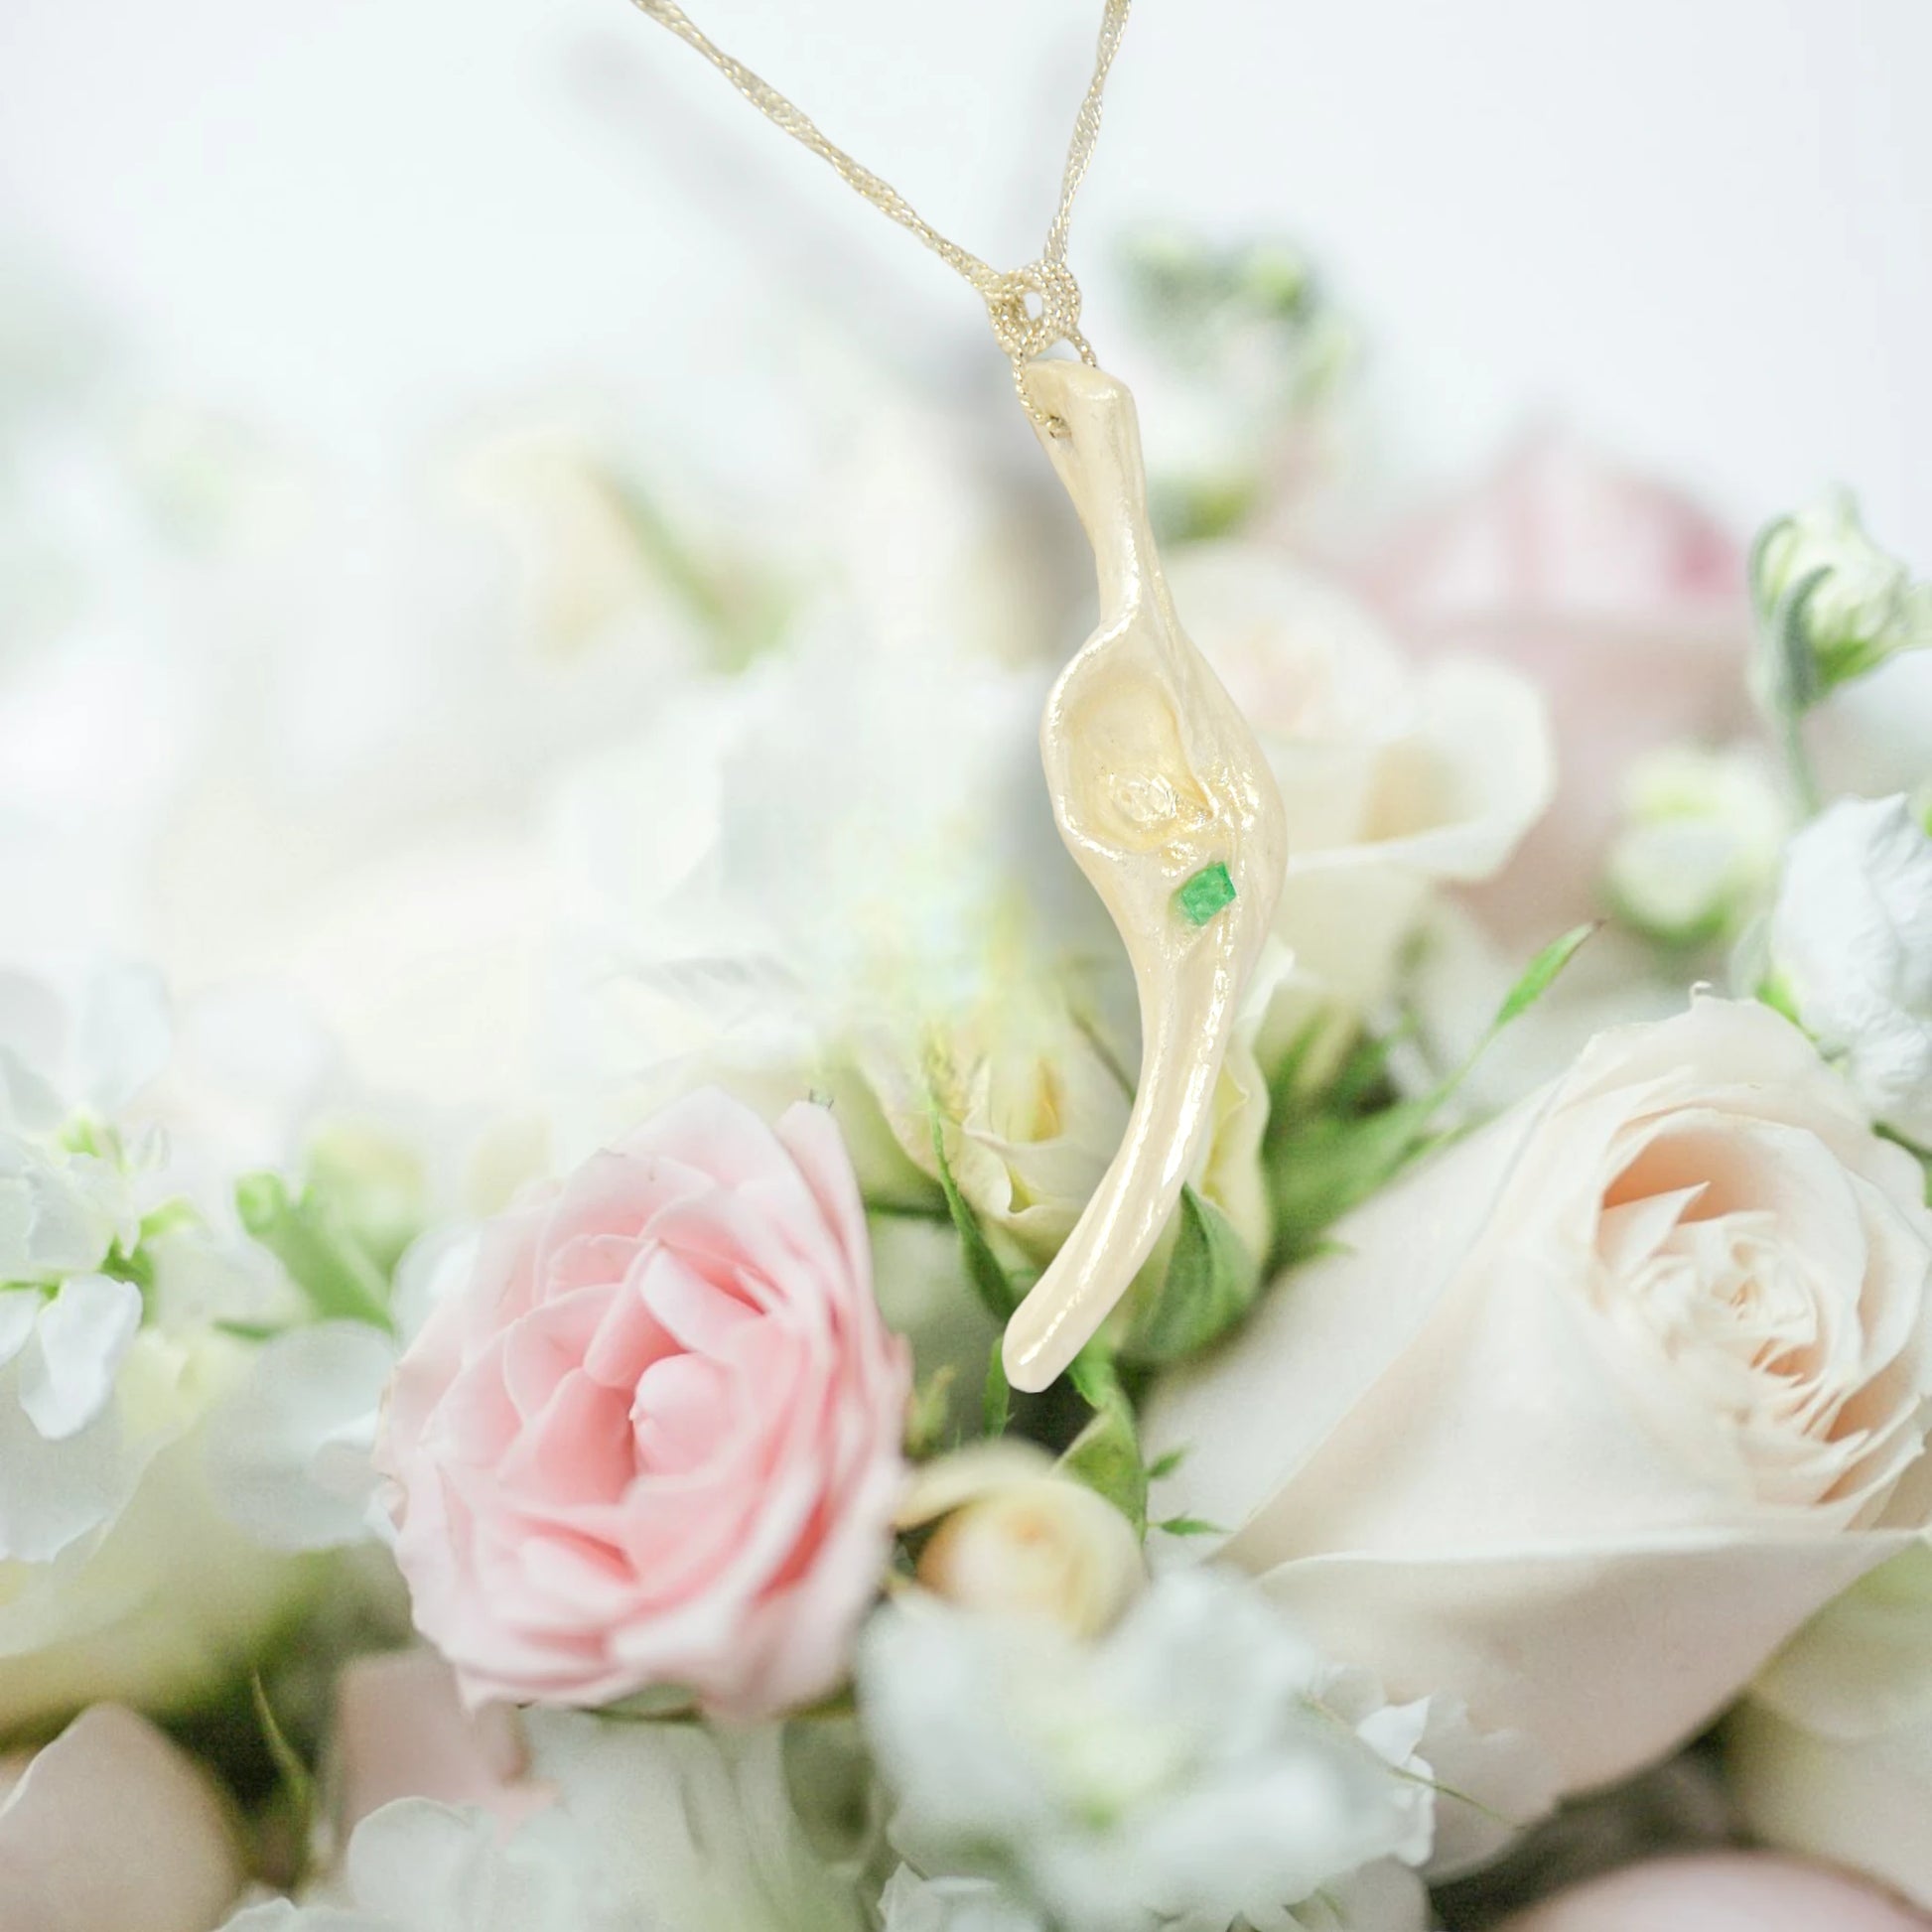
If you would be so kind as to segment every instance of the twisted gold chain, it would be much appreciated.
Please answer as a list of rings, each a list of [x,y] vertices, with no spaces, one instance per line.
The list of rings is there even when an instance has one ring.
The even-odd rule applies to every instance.
[[[824,160],[871,205],[910,232],[973,287],[985,301],[996,338],[1010,359],[1023,406],[1044,428],[1056,425],[1029,399],[1022,377],[1025,365],[1061,341],[1068,344],[1090,364],[1096,357],[1079,328],[1080,290],[1065,260],[1074,200],[1089,168],[1100,127],[1104,90],[1125,27],[1132,0],[1105,0],[1092,76],[1078,112],[1065,163],[1058,206],[1040,256],[1019,269],[1000,271],[938,231],[893,187],[832,142],[794,103],[709,39],[673,0],[633,0],[634,5],[701,54],[768,120]]]

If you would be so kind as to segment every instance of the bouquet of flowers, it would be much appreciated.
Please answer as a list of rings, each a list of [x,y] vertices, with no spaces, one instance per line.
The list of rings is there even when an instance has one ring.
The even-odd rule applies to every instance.
[[[1912,1926],[1932,1903],[1932,594],[1837,494],[1771,522],[1749,551],[1678,493],[1548,435],[1454,497],[1391,510],[1361,450],[1357,343],[1294,250],[1136,243],[1155,496],[1174,605],[1260,741],[1289,816],[1281,897],[1175,1213],[1121,1306],[1045,1392],[1008,1387],[1001,1327],[1064,1243],[1124,1134],[1138,1060],[1134,989],[1118,939],[1054,834],[1033,747],[1041,697],[1082,622],[1079,538],[1014,452],[908,396],[878,397],[817,499],[779,524],[694,483],[672,502],[625,401],[480,430],[379,499],[265,439],[150,396],[57,316],[0,342],[0,548],[10,624],[0,666],[0,1925],[25,1932],[1374,1932]]]

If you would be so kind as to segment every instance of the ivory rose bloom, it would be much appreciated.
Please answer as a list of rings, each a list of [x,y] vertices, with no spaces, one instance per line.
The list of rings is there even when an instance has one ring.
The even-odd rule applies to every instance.
[[[1470,658],[1413,669],[1368,612],[1338,590],[1259,547],[1230,543],[1187,548],[1170,569],[1173,596],[1188,629],[1254,727],[1284,795],[1292,843],[1275,928],[1294,955],[1293,988],[1350,1012],[1371,1011],[1392,989],[1402,952],[1440,890],[1495,876],[1547,804],[1555,779],[1545,709],[1532,685],[1498,664]]]
[[[1150,1450],[1188,1449],[1154,1504],[1228,1527],[1217,1555],[1253,1573],[1331,1652],[1379,1672],[1396,1696],[1437,1688],[1464,1698],[1478,1725],[1526,1731],[1553,1755],[1573,1791],[1609,1781],[1664,1753],[1715,1716],[1809,1614],[1920,1532],[1932,1513],[1924,1451],[1932,1374],[1932,1226],[1916,1162],[1874,1135],[1851,1091],[1796,1029],[1765,1007],[1703,998],[1676,1018],[1599,1035],[1564,1079],[1373,1200],[1336,1231],[1340,1251],[1290,1279],[1221,1353],[1169,1379],[1151,1404]]]
[[[878,1586],[902,1469],[899,1447],[909,1380],[906,1352],[878,1314],[860,1198],[837,1131],[825,1110],[799,1104],[770,1128],[741,1103],[708,1089],[675,1103],[617,1145],[483,1228],[468,1276],[432,1312],[397,1369],[378,1462],[396,1483],[397,1552],[421,1630],[451,1659],[467,1697],[599,1705],[658,1684],[685,1687],[720,1714],[772,1713],[822,1695],[841,1679],[850,1633]]]
[[[1700,506],[1667,485],[1623,471],[1576,437],[1543,431],[1508,453],[1487,481],[1409,521],[1361,565],[1356,580],[1371,605],[1408,646],[1426,657],[1474,651],[1492,654],[1530,676],[1549,702],[1558,744],[1559,786],[1554,803],[1505,875],[1482,895],[1484,909],[1512,942],[1534,945],[1595,910],[1592,890],[1617,813],[1620,777],[1635,758],[1673,740],[1725,738],[1749,721],[1744,685],[1750,629],[1743,544]]]

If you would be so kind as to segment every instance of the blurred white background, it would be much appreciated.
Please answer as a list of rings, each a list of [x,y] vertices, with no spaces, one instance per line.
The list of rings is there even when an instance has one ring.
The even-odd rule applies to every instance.
[[[1922,110],[1932,40],[1927,0],[1627,0],[1612,10],[1524,0],[1144,0],[1132,27],[1075,243],[1094,341],[1132,378],[1109,314],[1106,238],[1155,217],[1229,236],[1274,230],[1307,243],[1367,335],[1390,438],[1421,468],[1467,464],[1528,415],[1557,412],[1626,455],[1670,470],[1746,522],[1838,477],[1858,485],[1875,530],[1910,555],[1932,556],[1932,469],[1918,457],[1932,417],[1932,121]],[[689,431],[727,479],[768,470],[799,444],[798,343],[841,339],[928,373],[984,364],[990,395],[1001,374],[964,288],[740,103],[696,58],[619,0],[8,1],[0,11],[0,234],[115,322],[152,380],[371,461],[478,404],[578,371],[659,376],[664,431]],[[698,0],[697,16],[969,247],[1003,264],[1036,252],[1097,11],[1091,0]]]

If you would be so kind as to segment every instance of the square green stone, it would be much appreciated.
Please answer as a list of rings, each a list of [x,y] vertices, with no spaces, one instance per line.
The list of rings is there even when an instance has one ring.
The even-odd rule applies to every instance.
[[[1197,872],[1180,886],[1173,895],[1174,903],[1183,917],[1195,927],[1203,926],[1238,896],[1226,863],[1215,862]]]

